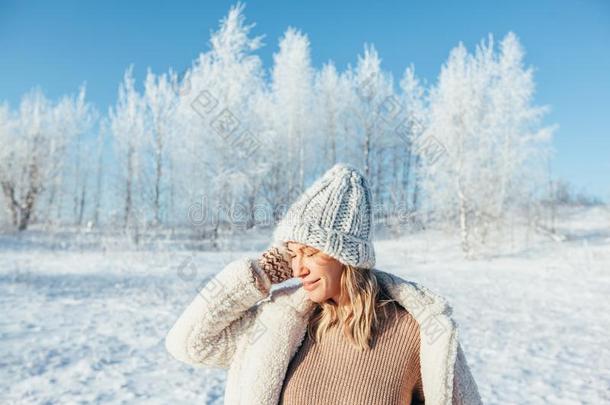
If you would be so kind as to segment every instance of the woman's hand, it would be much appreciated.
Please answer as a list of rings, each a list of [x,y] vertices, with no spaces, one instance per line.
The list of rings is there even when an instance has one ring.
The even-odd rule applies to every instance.
[[[292,277],[291,257],[287,249],[284,245],[280,245],[274,244],[264,252],[262,254],[258,261],[259,266],[267,275],[271,281],[272,284],[280,283]]]

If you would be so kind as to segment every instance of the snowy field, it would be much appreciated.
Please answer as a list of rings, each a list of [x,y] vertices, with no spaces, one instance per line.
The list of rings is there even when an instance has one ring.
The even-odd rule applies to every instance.
[[[17,243],[4,236],[0,243],[0,393],[0,403],[142,403],[151,404],[222,403],[225,375],[224,370],[191,368],[172,359],[165,351],[162,337],[205,280],[230,261],[244,255],[252,255],[267,243],[262,239],[241,244],[242,250],[196,253],[192,260],[189,252],[85,251],[52,250]],[[473,261],[463,260],[454,241],[433,231],[397,239],[377,241],[378,268],[418,281],[447,297],[453,305],[465,351],[485,404],[610,404],[610,346],[607,341],[610,322],[610,213],[605,208],[572,211],[557,227],[568,238],[562,243],[536,235],[526,248],[514,248],[510,254],[485,255]]]

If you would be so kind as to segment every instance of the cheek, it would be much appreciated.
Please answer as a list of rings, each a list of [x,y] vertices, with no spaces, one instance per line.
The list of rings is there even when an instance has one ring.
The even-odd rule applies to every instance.
[[[342,273],[341,268],[339,269],[333,269],[332,272],[329,272],[332,278],[332,280],[335,285],[339,285],[340,284],[341,276]]]
[[[341,275],[341,271],[333,268],[328,268],[330,267],[326,264],[322,265],[318,265],[316,269],[317,272],[324,281],[325,286],[330,287],[334,287],[340,284]]]

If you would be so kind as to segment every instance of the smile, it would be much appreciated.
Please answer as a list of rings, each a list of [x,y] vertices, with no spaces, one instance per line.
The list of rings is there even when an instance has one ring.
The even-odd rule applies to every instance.
[[[309,291],[310,290],[314,288],[315,288],[316,284],[321,280],[319,279],[313,282],[307,283],[304,282],[303,285],[304,288]]]

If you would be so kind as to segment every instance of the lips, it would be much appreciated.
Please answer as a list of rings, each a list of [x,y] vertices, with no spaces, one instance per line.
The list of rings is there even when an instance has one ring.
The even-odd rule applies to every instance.
[[[317,279],[317,280],[310,282],[303,282],[303,284],[304,288],[309,289],[316,283],[321,279]]]

